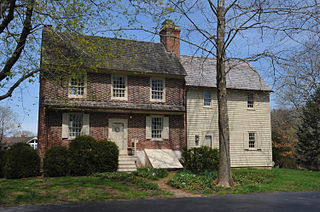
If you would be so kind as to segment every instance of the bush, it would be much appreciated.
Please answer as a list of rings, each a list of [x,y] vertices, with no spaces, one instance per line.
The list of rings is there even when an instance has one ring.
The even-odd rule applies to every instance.
[[[200,173],[195,174],[190,171],[179,171],[174,177],[169,180],[168,184],[176,188],[183,189],[190,191],[195,191],[203,193],[212,193],[213,189],[214,184],[215,186],[214,180],[215,180],[217,176],[217,172],[215,171],[208,172],[208,171]]]
[[[12,146],[8,151],[6,155],[7,158],[4,170],[5,170],[5,177],[9,179],[21,178],[39,176],[40,172],[40,158],[36,151],[32,147],[27,144],[23,143],[17,143]]]
[[[0,178],[3,178],[4,176],[4,168],[6,160],[6,151],[4,150],[0,150]]]
[[[89,136],[79,136],[70,142],[69,148],[70,152],[70,174],[74,176],[82,176],[89,175],[95,172],[96,171],[95,164],[95,156],[94,151],[96,147],[96,141],[93,137]]]
[[[69,172],[69,161],[70,159],[69,154],[70,154],[67,148],[62,146],[55,146],[46,151],[44,159],[44,170],[45,176],[53,177],[66,176]]]
[[[135,172],[133,172],[134,175],[145,178],[152,180],[157,180],[168,176],[168,171],[164,169],[160,169],[146,168],[140,168]]]
[[[117,171],[118,167],[119,150],[117,145],[113,142],[112,141],[101,140],[97,142],[96,142],[94,150],[94,156],[95,156],[94,160],[95,172],[110,172]]]
[[[212,149],[206,146],[201,146],[203,147],[188,149],[184,148],[181,161],[183,165],[186,170],[190,170],[196,172],[202,172],[208,170],[212,171],[218,169],[219,159],[219,154],[217,149]]]

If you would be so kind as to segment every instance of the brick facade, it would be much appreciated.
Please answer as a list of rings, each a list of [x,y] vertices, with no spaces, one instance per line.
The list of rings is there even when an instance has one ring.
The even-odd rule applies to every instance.
[[[57,145],[68,145],[70,141],[66,139],[62,139],[62,112],[76,111],[89,113],[90,121],[90,135],[97,139],[108,139],[108,119],[128,119],[128,147],[132,147],[132,138],[138,138],[137,150],[140,151],[146,148],[151,149],[159,149],[163,148],[181,151],[186,145],[184,123],[184,113],[176,114],[170,114],[170,111],[158,111],[157,115],[165,115],[169,117],[169,140],[158,141],[146,140],[146,116],[154,111],[143,110],[138,113],[134,110],[129,113],[112,113],[107,110],[100,112],[88,109],[71,108],[69,110],[47,106],[43,103],[46,99],[57,100],[63,100],[68,101],[68,82],[57,83],[57,79],[50,74],[51,78],[45,76],[41,78],[39,113],[39,152],[42,157],[47,148]],[[120,101],[126,103],[139,104],[156,104],[180,106],[185,106],[184,99],[184,78],[177,79],[175,78],[171,79],[165,78],[165,102],[154,102],[150,101],[150,76],[127,75],[128,101]],[[111,78],[112,74],[104,73],[87,73],[87,96],[83,99],[76,99],[80,102],[84,100],[98,102],[120,102],[116,100],[111,99]]]
[[[150,76],[132,75],[127,75],[128,91],[128,99],[127,103],[140,104],[158,104],[169,105],[184,106],[184,79],[165,79],[166,95],[165,102],[150,102]],[[87,73],[87,96],[83,100],[89,101],[106,102],[111,102],[122,101],[120,100],[111,100],[111,74]],[[68,100],[68,81],[62,81],[58,82],[56,77],[47,74],[44,89],[44,99],[61,100]]]
[[[146,140],[146,114],[128,114],[106,113],[100,112],[102,113],[91,112],[93,113],[89,113],[90,121],[90,135],[99,140],[102,139],[108,139],[108,120],[113,118],[120,119],[128,119],[128,147],[132,147],[132,139],[136,138],[138,139],[137,150],[150,149],[167,149],[180,150],[186,145],[184,136],[183,115],[169,115],[169,140],[157,141]],[[67,146],[71,140],[63,139],[61,138],[62,132],[62,111],[56,111],[52,110],[47,112],[47,121],[46,130],[48,131],[47,138],[47,148],[58,145],[63,145]]]

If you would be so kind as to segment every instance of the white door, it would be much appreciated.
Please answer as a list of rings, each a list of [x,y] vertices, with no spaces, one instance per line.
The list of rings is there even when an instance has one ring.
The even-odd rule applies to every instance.
[[[127,120],[117,119],[109,119],[109,139],[117,144],[119,148],[120,154],[127,154]]]

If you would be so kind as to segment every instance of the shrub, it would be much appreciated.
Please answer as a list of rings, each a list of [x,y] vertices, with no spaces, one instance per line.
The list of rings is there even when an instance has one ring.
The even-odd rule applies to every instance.
[[[95,167],[95,155],[96,141],[93,137],[89,136],[79,136],[71,141],[69,146],[70,154],[70,174],[74,176],[82,176],[89,175],[95,172],[96,168]]]
[[[4,150],[0,150],[0,178],[4,177],[4,168],[6,160],[6,151]]]
[[[168,176],[168,171],[164,169],[160,169],[146,168],[140,168],[135,172],[133,172],[134,175],[145,178],[152,180],[157,180]]]
[[[190,191],[195,191],[203,193],[212,193],[215,178],[217,177],[217,172],[215,171],[208,172],[208,171],[200,173],[195,174],[190,171],[179,171],[174,177],[169,180],[168,184],[176,188],[183,189]]]
[[[94,160],[95,172],[110,172],[117,171],[118,167],[119,150],[117,145],[113,142],[111,141],[101,140],[95,143],[94,154]]]
[[[69,172],[69,161],[70,159],[69,154],[70,154],[67,148],[62,146],[55,146],[46,151],[44,159],[44,170],[45,176],[53,177],[66,176]]]
[[[5,177],[9,179],[21,178],[38,176],[40,173],[40,158],[36,151],[31,147],[27,144],[23,143],[17,143],[12,146],[8,151],[6,155],[7,158],[4,170],[5,170]]]
[[[185,169],[197,172],[202,172],[208,170],[216,170],[218,169],[219,159],[219,154],[217,149],[212,149],[206,146],[201,146],[203,147],[188,149],[184,148],[181,161]]]

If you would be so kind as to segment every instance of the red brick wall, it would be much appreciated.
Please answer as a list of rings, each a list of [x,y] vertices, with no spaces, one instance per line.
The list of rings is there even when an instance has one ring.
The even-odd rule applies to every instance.
[[[182,150],[182,147],[186,146],[184,135],[185,135],[183,122],[184,120],[183,115],[169,115],[169,140],[160,141],[156,141],[146,140],[146,114],[126,114],[104,113],[90,113],[90,135],[97,139],[108,139],[108,120],[111,118],[124,119],[128,119],[128,147],[132,146],[131,142],[133,138],[138,138],[139,141],[137,146],[139,150],[143,150],[144,148],[155,149],[161,149],[161,148],[177,150]],[[62,132],[62,112],[58,111],[47,111],[48,126],[48,130],[46,135],[48,139],[48,147],[56,145],[68,145],[69,141],[61,138]],[[132,117],[130,120],[130,116]]]
[[[184,79],[165,79],[166,93],[166,102],[160,103],[150,102],[150,76],[127,75],[128,91],[128,103],[143,104],[161,104],[183,106],[184,104]],[[105,102],[116,101],[120,100],[111,100],[111,74],[88,73],[87,76],[88,89],[87,90],[87,96],[84,100],[91,101],[101,101]],[[45,99],[54,99],[59,100],[64,99],[68,100],[68,93],[67,82],[62,83],[57,81],[55,77],[52,74],[51,77],[47,76],[46,75],[46,79],[44,89],[44,95],[43,93]]]

